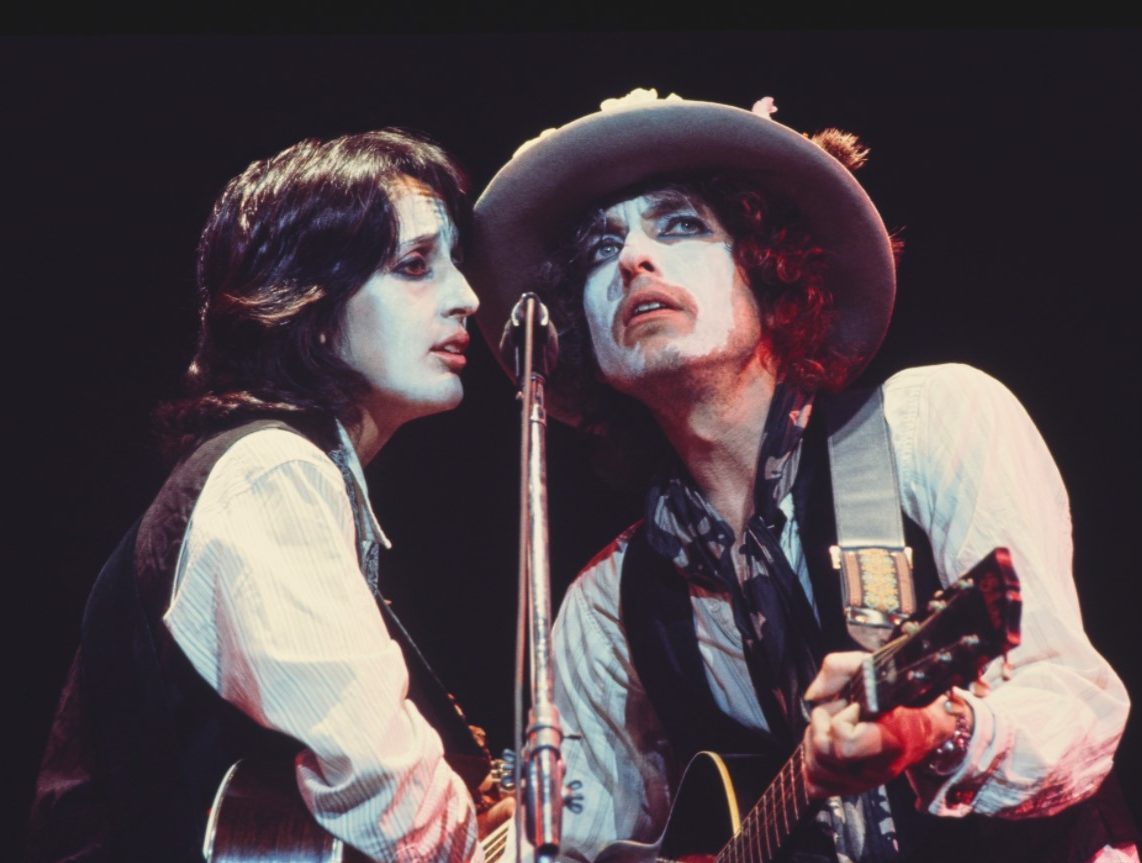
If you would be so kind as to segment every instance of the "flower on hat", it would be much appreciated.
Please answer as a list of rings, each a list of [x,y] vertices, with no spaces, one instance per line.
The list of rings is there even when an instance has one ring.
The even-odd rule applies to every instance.
[[[605,113],[644,106],[651,103],[671,101],[686,101],[676,93],[671,93],[660,100],[657,88],[635,88],[624,96],[606,99],[600,104],[599,113]],[[535,137],[524,142],[513,152],[513,159],[544,138],[555,132],[557,128],[549,128],[542,131]]]
[[[773,114],[777,112],[778,109],[772,96],[765,96],[755,102],[751,109],[752,113],[771,120]]]
[[[609,112],[631,108],[642,107],[649,103],[653,103],[659,101],[657,88],[635,88],[623,97],[605,99],[600,105],[600,112]],[[682,97],[675,93],[670,93],[661,101],[684,101]]]

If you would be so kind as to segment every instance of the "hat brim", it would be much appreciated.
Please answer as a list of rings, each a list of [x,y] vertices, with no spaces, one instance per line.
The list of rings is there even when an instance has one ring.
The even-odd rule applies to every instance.
[[[884,339],[895,299],[895,268],[889,235],[875,206],[848,169],[808,138],[766,117],[722,104],[683,100],[665,100],[591,114],[548,133],[520,150],[493,178],[475,205],[471,252],[466,272],[482,301],[476,318],[489,343],[496,346],[509,312],[522,293],[536,290],[537,274],[573,218],[616,193],[657,176],[718,170],[747,171],[760,178],[763,187],[796,207],[813,238],[826,252],[828,282],[837,316],[827,339],[835,346],[867,363]],[[578,409],[568,395],[553,391],[549,410],[562,420],[577,425]]]

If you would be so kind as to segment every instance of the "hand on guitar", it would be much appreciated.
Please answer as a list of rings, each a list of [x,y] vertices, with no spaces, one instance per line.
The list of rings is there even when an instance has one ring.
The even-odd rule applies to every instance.
[[[515,811],[515,797],[507,797],[499,801],[486,810],[477,814],[479,839],[484,840],[497,828],[511,819]]]
[[[804,742],[806,786],[810,799],[859,793],[890,781],[908,768],[924,760],[956,731],[956,715],[946,709],[944,695],[922,708],[898,707],[870,721],[860,720],[860,704],[846,702],[836,697],[857,672],[867,654],[855,651],[830,654],[823,661],[821,670],[805,692],[806,699],[819,704],[812,711]],[[970,730],[971,707],[959,701],[959,708],[966,712]]]

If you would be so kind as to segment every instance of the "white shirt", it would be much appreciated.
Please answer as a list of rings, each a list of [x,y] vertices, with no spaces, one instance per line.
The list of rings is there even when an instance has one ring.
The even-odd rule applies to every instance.
[[[1001,662],[991,663],[984,678],[994,689],[984,700],[969,695],[976,722],[966,758],[960,769],[922,801],[933,814],[958,817],[970,812],[1006,817],[1049,815],[1092,794],[1108,772],[1129,711],[1129,700],[1121,680],[1091,645],[1084,631],[1071,569],[1072,545],[1068,500],[1060,475],[1038,431],[1016,398],[998,381],[965,365],[945,365],[904,370],[884,383],[885,412],[896,457],[903,510],[928,534],[942,584],[956,579],[998,545],[1009,547],[1022,589],[1022,642],[1010,655],[1012,679],[1001,681]],[[582,735],[563,744],[567,779],[583,781],[584,812],[564,812],[564,850],[592,859],[605,844],[617,838],[653,839],[662,830],[671,800],[666,778],[668,744],[630,660],[619,612],[619,584],[629,530],[591,562],[570,588],[554,626],[555,697],[566,733]],[[700,653],[713,696],[721,710],[751,728],[767,727],[751,682],[728,596],[690,589]],[[780,503],[791,523],[781,536],[782,549],[807,586],[808,576],[793,515],[791,495]],[[1137,852],[1106,848],[1098,860],[1137,859]]]
[[[352,511],[341,472],[317,446],[297,434],[276,428],[251,433],[234,444],[216,463],[193,510],[178,565],[172,602],[163,621],[200,675],[221,695],[263,725],[292,736],[305,745],[295,768],[303,799],[322,827],[377,860],[426,861],[481,860],[473,802],[463,782],[444,761],[441,739],[407,697],[408,673],[400,649],[388,633],[358,564]],[[351,468],[363,490],[364,480],[356,455],[340,430]],[[370,511],[379,539],[388,544]]]

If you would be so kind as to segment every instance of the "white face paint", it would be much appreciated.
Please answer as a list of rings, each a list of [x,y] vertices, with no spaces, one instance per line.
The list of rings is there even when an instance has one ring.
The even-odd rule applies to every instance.
[[[347,303],[339,348],[340,357],[368,380],[372,390],[367,406],[382,411],[388,422],[399,423],[455,407],[464,394],[459,376],[466,363],[464,355],[469,340],[465,327],[466,318],[476,312],[478,300],[453,260],[458,248],[457,232],[442,201],[426,185],[406,176],[390,190],[399,226],[398,243],[393,258],[367,280]]]
[[[707,207],[678,192],[665,189],[621,202],[606,210],[598,229],[587,235],[586,252],[591,265],[585,284],[583,302],[597,361],[604,379],[621,392],[631,392],[635,384],[649,374],[682,369],[695,364],[736,360],[756,353],[762,334],[756,301],[733,259],[731,238]]]

